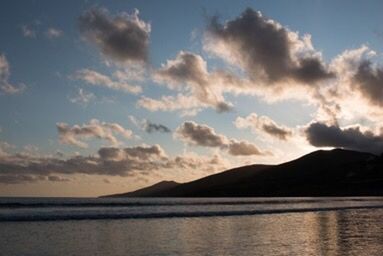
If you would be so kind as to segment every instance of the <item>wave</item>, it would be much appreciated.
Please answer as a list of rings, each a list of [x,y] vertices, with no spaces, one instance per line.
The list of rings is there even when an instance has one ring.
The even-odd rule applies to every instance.
[[[333,211],[351,210],[370,209],[383,209],[383,205],[369,205],[367,206],[355,206],[333,207],[323,207],[301,208],[277,209],[248,210],[236,211],[209,211],[183,212],[162,212],[140,213],[120,213],[106,212],[101,214],[97,213],[75,214],[77,213],[67,214],[57,214],[25,215],[8,215],[4,214],[0,215],[0,222],[39,221],[57,221],[80,220],[90,220],[113,219],[140,219],[163,218],[181,218],[204,217],[215,217],[234,216],[253,215],[278,214],[312,212]]]
[[[306,199],[295,198],[287,199],[278,199],[272,198],[261,200],[260,199],[254,200],[239,200],[231,201],[228,199],[217,199],[205,201],[202,198],[201,201],[185,198],[182,199],[178,198],[173,198],[165,200],[161,200],[152,201],[148,200],[132,201],[115,201],[115,202],[108,200],[104,201],[90,200],[86,202],[82,201],[40,201],[12,201],[8,200],[4,201],[0,201],[0,208],[40,208],[63,207],[134,207],[157,206],[199,206],[220,205],[224,206],[237,205],[260,205],[289,204],[293,203],[296,204],[330,202],[382,202],[383,198],[328,198]]]

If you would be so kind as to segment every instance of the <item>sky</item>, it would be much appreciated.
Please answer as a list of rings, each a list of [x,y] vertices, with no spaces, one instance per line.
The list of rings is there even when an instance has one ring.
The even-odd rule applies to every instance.
[[[293,1],[1,1],[0,15],[0,196],[96,196],[133,190],[164,180],[189,181],[241,165],[262,163],[276,164],[291,160],[318,149],[340,148],[381,154],[383,150],[383,22],[381,1]]]

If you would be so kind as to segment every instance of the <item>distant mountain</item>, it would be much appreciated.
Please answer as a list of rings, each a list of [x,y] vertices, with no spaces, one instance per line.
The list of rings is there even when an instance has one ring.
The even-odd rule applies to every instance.
[[[161,183],[133,192],[113,196],[146,197],[212,197],[287,196],[350,196],[383,195],[383,157],[367,153],[338,149],[328,151],[318,150],[295,160],[278,165],[250,165],[229,170],[190,182],[181,184],[173,183],[168,188],[154,189]],[[146,193],[137,193],[144,190]]]
[[[160,182],[155,184],[148,187],[147,187],[130,192],[105,196],[103,197],[150,197],[151,195],[158,194],[165,191],[173,188],[181,184],[173,181],[162,181]]]

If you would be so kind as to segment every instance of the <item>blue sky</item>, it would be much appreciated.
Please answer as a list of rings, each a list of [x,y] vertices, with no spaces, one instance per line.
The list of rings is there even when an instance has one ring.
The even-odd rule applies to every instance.
[[[358,140],[349,139],[351,131],[358,131],[365,146],[370,139],[378,144],[366,149],[377,154],[376,147],[380,147],[382,106],[375,95],[383,92],[382,78],[379,74],[383,44],[383,2],[377,1],[113,1],[3,1],[0,11],[0,61],[9,68],[0,70],[0,85],[4,86],[0,94],[0,181],[5,185],[0,188],[0,195],[22,195],[91,196],[134,189],[165,179],[186,181],[239,165],[251,163],[277,163],[289,160],[319,148],[341,147],[364,151]],[[286,43],[293,63],[291,69],[302,68],[305,58],[313,58],[329,77],[304,82],[285,72],[275,82],[262,77],[262,73],[272,67],[256,59],[247,61],[247,52],[265,50],[265,46],[247,49],[241,45],[247,37],[227,28],[228,22],[243,19],[246,8],[251,8],[250,16],[259,18],[262,25],[271,20],[279,24],[272,28],[284,35],[297,36]],[[36,171],[30,166],[34,162],[66,160],[79,156],[84,158],[92,156],[98,161],[105,161],[98,152],[102,147],[141,150],[158,144],[173,168],[152,167],[161,159],[153,159],[153,165],[144,170],[131,167],[131,155],[122,170],[116,172],[100,171],[63,169],[56,167],[46,171]],[[125,46],[108,45],[107,37],[96,33],[109,33],[90,19],[91,15],[104,18],[117,27],[116,16],[141,30],[149,40],[139,45],[147,53],[146,58],[138,59],[128,52],[122,62],[101,47],[108,47],[115,52],[122,49],[129,52],[129,30],[122,38],[126,39]],[[187,109],[180,100],[176,109],[150,109],[139,103],[143,97],[158,101],[167,96],[175,97],[180,94],[188,97],[196,105]],[[195,61],[197,69],[206,65],[206,81],[187,80],[193,75],[185,75],[184,66],[175,73],[170,70],[188,57]],[[320,124],[346,138],[335,141],[323,136],[317,139],[313,124]],[[238,88],[221,81],[220,73],[228,74],[241,84]],[[212,16],[217,16],[223,31],[208,31]],[[140,86],[141,92],[135,94],[111,86]],[[181,168],[174,163],[179,155],[194,163]],[[92,83],[86,71],[92,71],[103,76],[104,80]],[[149,123],[169,128],[170,132],[161,130],[147,131]],[[217,109],[219,103],[227,103],[230,109],[221,113]],[[248,145],[237,152],[231,151],[240,141]],[[251,24],[247,28],[256,40],[265,35],[257,35]],[[294,45],[306,43],[305,35],[310,35],[309,43],[295,51]],[[219,157],[220,163],[209,165],[208,157]],[[267,125],[287,136],[282,138],[266,128]],[[362,74],[358,73],[365,62],[373,63]],[[58,126],[61,122],[66,124],[65,133],[60,133]],[[191,132],[204,132],[209,138],[202,138]],[[89,125],[102,132],[85,132]],[[85,19],[85,29],[81,30],[80,17]],[[115,72],[121,72],[125,78],[118,77]],[[210,137],[220,142],[207,142]],[[139,161],[150,161],[145,157]]]

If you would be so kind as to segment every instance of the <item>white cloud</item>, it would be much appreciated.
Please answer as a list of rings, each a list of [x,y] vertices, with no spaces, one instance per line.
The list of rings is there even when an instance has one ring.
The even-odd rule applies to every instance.
[[[47,29],[45,33],[48,38],[53,39],[61,37],[63,35],[63,31],[53,27],[51,27]]]
[[[9,82],[10,72],[10,67],[8,62],[6,58],[3,54],[0,54],[0,92],[4,93],[5,94],[16,94],[20,93],[25,90],[26,86],[24,84],[18,85],[13,85]]]
[[[34,28],[28,25],[22,25],[21,27],[21,31],[24,37],[33,38],[35,38],[37,33]]]
[[[84,89],[80,88],[79,88],[76,93],[76,94],[70,97],[69,99],[72,103],[76,103],[82,105],[86,105],[92,101],[96,99],[96,97],[93,93],[85,91]]]
[[[189,97],[193,97],[201,105],[213,107],[219,112],[229,111],[231,108],[231,102],[226,102],[222,94],[222,90],[213,75],[208,73],[206,61],[199,55],[188,52],[180,51],[174,60],[169,60],[159,69],[154,73],[154,79],[156,82],[166,84],[170,89],[181,90],[185,92]]]
[[[144,108],[150,111],[174,111],[181,110],[183,116],[193,116],[197,114],[205,105],[201,103],[192,96],[186,96],[182,94],[178,94],[177,96],[163,96],[159,99],[155,99],[143,96],[137,101],[137,106]]]
[[[93,119],[87,124],[70,126],[65,123],[57,123],[57,128],[59,135],[59,139],[61,143],[80,147],[85,148],[89,145],[83,141],[84,139],[95,138],[102,139],[107,141],[113,145],[119,145],[120,143],[115,134],[119,134],[125,138],[130,139],[133,134],[131,130],[126,129],[120,125],[116,123],[111,123],[101,122],[97,119]]]
[[[101,86],[115,90],[118,90],[128,92],[133,94],[137,94],[141,92],[142,90],[141,86],[132,85],[128,83],[125,81],[117,80],[113,80],[108,76],[99,73],[93,70],[87,69],[82,69],[77,72],[74,76],[75,79],[81,80],[91,85]]]

